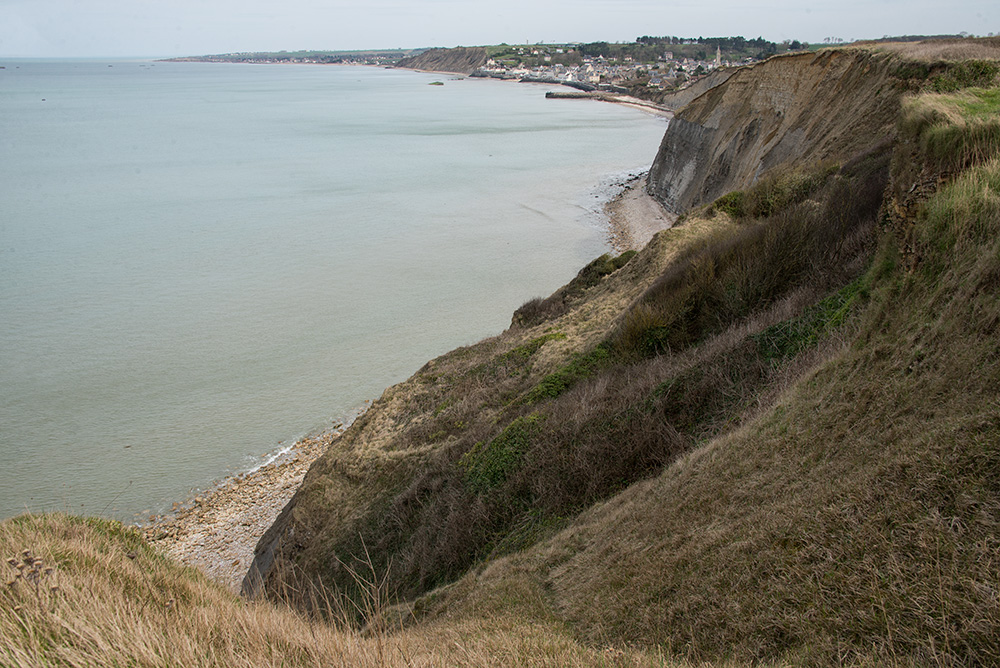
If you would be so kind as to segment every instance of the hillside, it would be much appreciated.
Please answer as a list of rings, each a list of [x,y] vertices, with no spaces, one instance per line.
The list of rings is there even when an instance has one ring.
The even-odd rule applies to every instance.
[[[350,591],[349,559],[367,548],[396,596],[411,601],[509,553],[579,532],[576,514],[666,470],[709,447],[723,449],[748,424],[758,429],[784,410],[790,388],[799,388],[869,334],[863,327],[881,294],[901,247],[876,246],[887,224],[880,213],[892,172],[902,177],[900,164],[919,159],[896,145],[904,94],[921,86],[896,57],[862,49],[777,58],[739,73],[692,102],[666,132],[664,146],[696,129],[702,140],[658,157],[649,184],[671,164],[709,164],[708,174],[721,174],[723,161],[732,155],[732,166],[712,191],[693,181],[678,189],[691,205],[709,204],[715,196],[755,183],[707,208],[689,211],[683,225],[663,234],[628,262],[602,259],[556,296],[524,305],[504,334],[431,362],[410,380],[387,391],[364,418],[310,472],[296,498],[261,545],[261,565],[269,591],[303,590],[307,582]],[[836,465],[858,469],[825,497],[798,501],[810,513],[867,488],[875,474],[873,462],[850,457]],[[590,570],[595,580],[578,592],[585,598],[613,569],[611,559]],[[640,530],[631,541],[584,542],[605,555],[614,546],[637,541],[648,550]],[[855,416],[840,407],[846,430],[868,410],[894,408],[881,399]],[[792,479],[767,484],[790,490],[808,478],[798,466]],[[627,639],[679,642],[677,636],[649,631]],[[763,656],[795,644],[792,638],[764,645]],[[923,73],[925,84],[949,70],[943,64]],[[771,463],[760,467],[781,477],[793,475]],[[686,535],[671,524],[667,546]],[[912,184],[896,182],[889,191],[908,192]],[[822,462],[830,455],[807,454],[804,460]],[[575,627],[602,622],[567,618]],[[751,128],[733,143],[739,124]],[[867,360],[860,368],[886,373]],[[666,553],[651,563],[669,563]],[[726,513],[745,510],[741,502]],[[906,341],[914,334],[893,332]],[[590,606],[601,617],[604,606]]]
[[[186,656],[216,656],[211,665],[681,665],[997,665],[1000,656],[1000,336],[1000,40],[965,40],[976,56],[943,54],[955,45],[848,49],[776,58],[737,72],[690,102],[668,128],[647,187],[682,218],[638,252],[597,258],[554,295],[525,302],[500,335],[443,355],[382,395],[314,464],[290,504],[260,542],[242,603],[151,552],[131,533],[95,520],[21,518],[0,524],[0,543],[21,571],[45,572],[17,556],[24,548],[58,566],[59,590],[16,582],[3,591],[0,619],[9,664],[81,665],[111,648],[121,665],[185,665]],[[153,640],[157,626],[172,630],[165,645]],[[110,605],[95,612],[86,590]]]
[[[417,70],[465,74],[469,74],[485,64],[488,58],[486,47],[455,47],[447,49],[442,48],[430,49],[417,55],[400,60],[396,65],[397,67]]]

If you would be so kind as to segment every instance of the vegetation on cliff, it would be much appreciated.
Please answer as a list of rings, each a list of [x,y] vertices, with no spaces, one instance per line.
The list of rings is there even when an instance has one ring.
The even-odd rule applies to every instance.
[[[697,196],[680,223],[633,256],[598,258],[554,296],[525,303],[503,334],[438,358],[386,393],[312,468],[293,502],[259,547],[256,586],[277,605],[226,598],[193,572],[170,565],[116,525],[65,518],[19,518],[0,525],[0,546],[15,560],[23,548],[57,566],[59,590],[43,590],[22,579],[4,591],[0,625],[12,664],[88,665],[103,650],[127,665],[184,664],[183,650],[218,658],[214,665],[439,664],[660,665],[693,662],[823,665],[991,665],[1000,662],[1000,336],[1000,101],[995,60],[942,61],[848,52],[790,57],[755,67],[756,84],[768,86],[744,111],[759,124],[739,144],[758,159],[718,174],[713,197]],[[687,123],[704,125],[739,106],[739,77],[698,98]],[[828,100],[819,120],[789,106],[781,86],[811,80],[793,68],[822,67],[824,88],[801,100]],[[131,628],[142,639],[156,626],[170,629],[172,648],[144,642],[118,649],[110,624]],[[861,109],[854,138],[830,137],[829,115]],[[707,160],[739,133],[715,132],[693,157]],[[106,622],[82,592],[107,587]],[[763,150],[799,133],[798,152]],[[198,625],[225,618],[222,633]],[[258,615],[285,626],[255,627]]]
[[[941,419],[955,408],[939,388],[951,384],[956,400],[983,412],[996,397],[984,388],[978,409],[957,374],[933,382],[936,394],[913,394],[911,373],[896,381],[894,373],[917,335],[908,329],[934,293],[969,303],[960,281],[922,293],[909,285],[918,262],[932,263],[926,242],[918,243],[913,227],[951,190],[935,190],[995,156],[993,91],[961,87],[990,73],[989,63],[935,64],[922,82],[932,92],[947,78],[961,84],[955,94],[925,93],[903,105],[906,92],[920,89],[895,57],[846,51],[784,58],[753,68],[744,78],[764,88],[747,119],[759,125],[739,146],[759,161],[721,175],[716,188],[728,194],[688,214],[685,222],[572,299],[570,286],[552,298],[526,303],[504,335],[444,357],[389,394],[379,427],[360,429],[330,454],[287,518],[295,540],[282,546],[271,590],[349,589],[350,556],[369,546],[394,593],[423,611],[480,600],[484,576],[548,553],[581,530],[581,510],[614,506],[721,448],[726,466],[666,494],[681,509],[694,496],[705,518],[680,514],[707,533],[720,518],[724,539],[753,546],[750,562],[698,552],[697,564],[711,564],[716,576],[670,555],[701,544],[694,531],[669,520],[669,504],[627,511],[654,524],[627,536],[615,532],[621,523],[600,527],[601,537],[574,544],[581,561],[532,562],[528,578],[554,614],[592,642],[604,634],[652,646],[684,646],[695,658],[798,659],[825,662],[847,655],[978,662],[996,650],[985,634],[971,637],[935,621],[912,625],[926,611],[893,592],[878,592],[890,605],[877,625],[872,609],[847,605],[866,586],[891,587],[871,575],[901,565],[974,571],[972,589],[948,585],[957,598],[934,599],[961,619],[973,614],[976,587],[992,587],[989,568],[976,570],[966,559],[985,560],[990,528],[935,562],[909,542],[944,541],[932,526],[895,543],[862,517],[835,530],[802,516],[841,504],[863,514],[873,482],[904,458],[912,476],[892,493],[903,496],[906,485],[923,485],[924,466],[940,472],[939,451],[921,447],[922,435],[949,427],[865,417],[900,410],[902,397]],[[738,75],[696,101],[703,124],[748,104]],[[944,512],[893,496],[882,522],[929,525],[920,513]],[[974,336],[977,326],[964,317],[962,329],[935,331],[942,361]],[[892,217],[894,191],[912,192],[932,174],[935,186],[911,201],[906,227]],[[817,68],[807,112],[776,94],[782,85],[805,82]],[[847,112],[863,125],[850,137],[839,137],[823,123]],[[467,595],[430,593],[460,577],[478,583]],[[830,606],[810,578],[843,578]],[[616,623],[589,597],[602,592],[622,606]],[[759,147],[782,146],[785,132],[797,142],[780,163]],[[658,555],[617,577],[632,549]],[[960,375],[990,361],[988,350],[972,363],[939,364]],[[868,540],[884,546],[878,566],[863,561]],[[989,255],[989,247],[970,247],[966,272]],[[987,187],[970,214],[979,219],[993,196]],[[990,315],[996,293],[987,288],[978,308]],[[350,498],[350,514],[320,510]],[[695,159],[730,140],[716,136]],[[766,500],[781,488],[800,491],[788,498]],[[945,254],[933,262],[962,266],[962,259]],[[810,416],[810,422],[777,419],[788,412]],[[802,599],[784,599],[790,577]],[[745,504],[726,491],[748,487]],[[963,494],[980,483],[955,479]],[[768,128],[769,103],[782,105]],[[922,165],[915,183],[906,165]],[[771,617],[787,614],[794,620],[783,626]],[[814,110],[817,94],[831,106]],[[774,167],[752,183],[769,159]],[[855,87],[874,95],[856,100]],[[781,521],[756,527],[767,515]],[[643,623],[629,621],[639,607]]]

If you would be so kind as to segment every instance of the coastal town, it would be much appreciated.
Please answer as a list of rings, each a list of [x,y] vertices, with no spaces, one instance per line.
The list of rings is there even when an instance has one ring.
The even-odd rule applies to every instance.
[[[541,64],[529,67],[522,62],[499,60],[491,57],[486,64],[472,72],[470,76],[547,83],[558,83],[585,91],[601,91],[624,94],[635,94],[637,86],[657,90],[675,90],[720,68],[753,62],[749,58],[736,63],[722,59],[721,50],[717,47],[714,57],[707,60],[678,56],[666,50],[656,62],[641,62],[628,55],[619,60],[602,56],[581,58],[578,64],[553,63],[553,54],[538,48],[518,49],[521,55],[529,54],[542,60]],[[571,47],[555,47],[554,55],[571,55],[577,52]]]
[[[777,43],[758,38],[748,39],[741,37],[706,38],[651,37],[643,36],[630,43],[589,43],[501,45],[476,47],[342,52],[331,51],[249,52],[190,57],[175,60],[264,64],[329,64],[395,67],[451,72],[476,77],[565,85],[583,91],[631,95],[655,102],[663,94],[683,88],[719,69],[749,64],[776,54],[807,49],[811,46],[793,39]]]

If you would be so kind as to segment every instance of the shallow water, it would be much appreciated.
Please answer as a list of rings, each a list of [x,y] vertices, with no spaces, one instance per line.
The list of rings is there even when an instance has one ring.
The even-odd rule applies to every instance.
[[[545,87],[371,68],[94,61],[6,61],[0,75],[0,442],[6,464],[0,471],[0,516],[55,509],[125,518],[159,510],[228,474],[251,467],[283,443],[327,427],[440,353],[504,330],[515,307],[568,281],[583,264],[607,249],[600,209],[603,187],[620,174],[649,166],[666,125],[635,109],[585,101],[544,100]]]

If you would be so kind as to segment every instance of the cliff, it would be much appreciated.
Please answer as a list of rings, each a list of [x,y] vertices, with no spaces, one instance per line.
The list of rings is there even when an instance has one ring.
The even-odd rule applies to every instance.
[[[659,104],[673,111],[679,110],[707,91],[720,85],[726,81],[734,74],[741,70],[733,68],[726,68],[716,70],[685,88],[675,91],[664,93]]]
[[[194,569],[178,567],[145,543],[137,530],[99,519],[23,516],[0,523],[0,547],[11,569],[0,595],[0,663],[15,665],[359,665],[601,665],[1000,666],[1000,140],[1000,40],[967,40],[779,59],[730,78],[754,77],[741,129],[721,116],[740,111],[729,81],[700,95],[682,112],[708,143],[690,143],[687,159],[706,159],[739,135],[759,162],[779,148],[788,155],[768,169],[727,152],[745,173],[731,178],[740,187],[691,210],[637,253],[598,257],[553,295],[524,303],[500,335],[440,356],[382,395],[313,465],[292,500],[261,542],[244,590],[259,600],[237,600]],[[830,134],[836,117],[858,113],[852,137]],[[712,162],[704,174],[735,174]],[[778,117],[776,99],[794,100]]]
[[[961,443],[998,443],[993,418],[976,421],[998,396],[992,381],[959,382],[979,366],[996,370],[995,295],[973,301],[964,275],[992,295],[997,283],[984,278],[989,234],[946,261],[933,231],[920,227],[925,205],[960,172],[998,152],[990,112],[968,127],[955,110],[990,108],[993,102],[903,103],[905,93],[993,84],[998,70],[992,63],[913,62],[871,49],[844,49],[776,58],[717,78],[684,107],[666,131],[647,186],[668,208],[687,214],[680,225],[656,236],[640,254],[598,258],[555,295],[524,304],[505,333],[431,361],[407,381],[389,389],[311,469],[299,491],[261,543],[244,587],[311,607],[317,590],[362,597],[355,574],[368,568],[401,603],[407,617],[427,622],[500,609],[524,615],[520,601],[531,600],[588,643],[614,639],[646,646],[685,646],[692,657],[836,662],[844,656],[907,656],[919,662],[933,647],[951,642],[959,662],[983,660],[998,648],[989,631],[953,632],[921,616],[921,601],[938,595],[931,572],[968,573],[965,585],[949,578],[942,605],[960,619],[972,619],[978,584],[991,576],[984,555],[994,518],[959,536],[934,518],[967,516],[945,499],[969,494],[969,513],[1000,500],[976,482],[995,455]],[[956,128],[955,146],[976,145],[950,160],[949,140],[927,143],[928,128]],[[932,272],[921,290],[904,276],[920,265]],[[972,442],[947,436],[953,418],[968,428]],[[1000,608],[993,602],[982,629],[1000,629]],[[941,308],[976,313],[937,321],[930,314]],[[898,589],[874,584],[880,572],[906,582]],[[874,585],[885,608],[865,607]],[[931,555],[927,547],[946,540],[952,546]],[[904,534],[884,531],[901,523],[914,529]]]
[[[893,76],[894,60],[868,50],[832,50],[777,57],[737,71],[689,102],[671,121],[649,173],[648,190],[668,209],[678,214],[693,206],[707,203],[730,191],[749,187],[767,170],[794,163],[842,160],[891,136],[904,87]]]
[[[452,48],[437,48],[428,50],[415,56],[402,59],[397,63],[397,67],[409,69],[464,74],[470,74],[485,64],[488,58],[487,52],[484,47],[456,47]]]

